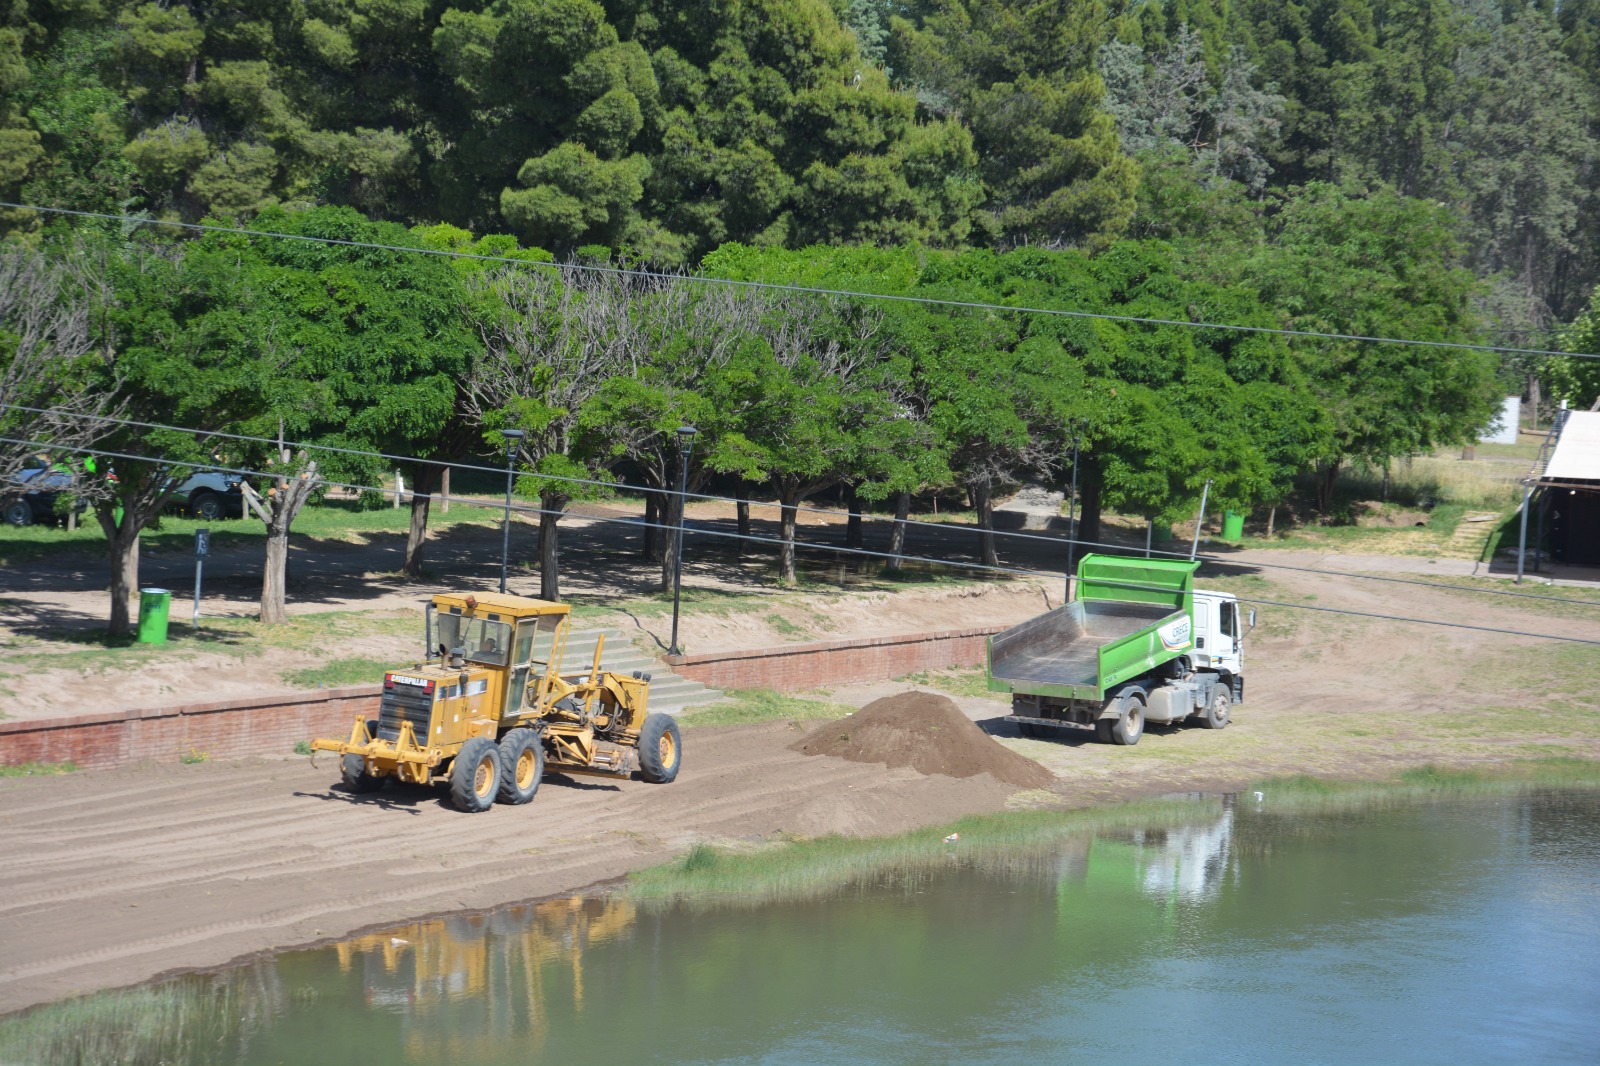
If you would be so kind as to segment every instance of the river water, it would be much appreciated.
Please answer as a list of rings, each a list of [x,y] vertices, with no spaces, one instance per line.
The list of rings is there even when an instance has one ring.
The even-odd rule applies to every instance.
[[[974,860],[952,843],[931,866],[806,900],[750,905],[635,905],[623,900],[574,898],[410,925],[323,949],[286,953],[221,975],[185,978],[165,991],[205,1007],[207,1023],[169,1027],[126,1060],[254,1064],[879,1063],[1580,1063],[1600,1063],[1600,793],[1581,790],[1283,815],[1248,794],[1204,806],[1188,826],[1083,833],[1017,854]],[[42,1062],[74,1054],[70,1034],[24,1048],[0,1026],[0,1055]]]

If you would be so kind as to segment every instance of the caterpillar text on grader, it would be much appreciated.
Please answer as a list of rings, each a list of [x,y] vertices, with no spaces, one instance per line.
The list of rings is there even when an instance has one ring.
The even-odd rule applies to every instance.
[[[570,624],[568,605],[509,595],[478,595],[437,594],[426,612],[427,661],[386,674],[377,720],[356,719],[348,739],[314,739],[312,750],[340,752],[343,782],[357,793],[375,791],[390,779],[417,784],[447,782],[456,807],[469,812],[485,811],[496,801],[519,805],[533,799],[545,771],[625,778],[637,770],[646,781],[666,783],[676,779],[683,749],[676,720],[665,714],[647,712],[649,675],[601,672],[602,638],[587,674],[562,676],[561,663]]]

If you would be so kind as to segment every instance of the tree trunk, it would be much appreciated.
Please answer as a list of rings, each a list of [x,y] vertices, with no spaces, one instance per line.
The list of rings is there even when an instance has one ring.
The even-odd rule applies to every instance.
[[[1270,539],[1274,534],[1275,517],[1277,508],[1275,504],[1269,511],[1269,517],[1266,529],[1266,536]]]
[[[785,584],[797,584],[797,574],[795,538],[797,521],[798,494],[789,490],[780,489],[780,535],[782,542],[780,549],[780,581]]]
[[[986,474],[968,483],[968,490],[978,521],[981,560],[984,565],[995,567],[1000,566],[993,532],[992,489],[992,479]]]
[[[1316,504],[1319,514],[1325,516],[1333,509],[1334,491],[1340,468],[1340,463],[1335,461],[1330,463],[1321,463],[1317,464]]]
[[[661,555],[661,591],[671,591],[678,554],[681,550],[679,534],[684,498],[676,494],[665,495],[662,509],[666,517],[664,523],[667,527],[662,538],[663,549]]]
[[[121,523],[117,522],[114,512],[115,501],[95,505],[96,515],[106,535],[110,565],[110,608],[108,635],[112,637],[125,636],[132,631],[132,602],[138,583],[140,538],[138,530],[133,528],[132,515],[125,509]]]
[[[747,485],[741,484],[737,490],[736,497],[737,532],[741,536],[747,537],[751,535],[749,489]],[[742,554],[744,542],[736,542],[739,546]]]
[[[275,521],[268,531],[259,615],[260,622],[264,624],[280,624],[287,621],[286,606],[286,573],[289,545],[287,524]]]
[[[286,602],[287,567],[289,554],[289,536],[293,521],[319,483],[316,461],[308,462],[303,451],[294,458],[301,469],[298,475],[280,477],[264,506],[268,514],[267,536],[259,619],[263,624],[280,624],[287,621]],[[286,450],[279,453],[281,464],[287,468],[290,463],[290,455]]]
[[[1537,374],[1531,371],[1527,375],[1526,391],[1528,396],[1528,403],[1532,417],[1532,428],[1537,430],[1539,422],[1539,409],[1542,399],[1541,383]]]
[[[848,511],[846,538],[846,547],[852,549],[861,549],[864,543],[863,536],[863,518],[860,500],[854,486],[847,486],[845,491]]]
[[[1080,465],[1078,528],[1074,536],[1078,542],[1075,547],[1074,558],[1095,550],[1102,537],[1101,521],[1102,515],[1102,478],[1097,462],[1080,459]]]
[[[432,494],[437,477],[437,468],[430,464],[417,464],[413,471],[414,477],[414,489],[411,500],[410,521],[403,571],[409,578],[421,579],[428,517]]]
[[[645,505],[640,553],[640,558],[653,562],[657,557],[655,552],[658,541],[658,531],[655,527],[660,521],[657,493],[647,491],[645,495]]]
[[[906,534],[906,521],[908,517],[911,493],[907,492],[900,492],[896,499],[895,520],[892,524],[889,547],[891,558],[888,564],[888,570],[893,573],[898,573],[901,568],[901,556],[904,550]]]
[[[541,585],[540,598],[552,602],[560,602],[558,543],[558,523],[567,501],[566,496],[544,493],[541,497],[541,509],[539,532],[539,544]]]

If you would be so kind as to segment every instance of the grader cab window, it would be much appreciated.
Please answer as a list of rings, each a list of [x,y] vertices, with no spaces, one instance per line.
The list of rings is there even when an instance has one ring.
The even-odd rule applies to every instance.
[[[435,631],[430,637],[430,651],[445,657],[456,648],[461,648],[467,661],[502,667],[508,664],[511,651],[512,628],[508,623],[438,612],[432,615]]]
[[[502,715],[509,716],[515,714],[520,707],[525,687],[531,675],[542,674],[550,660],[556,635],[563,620],[555,615],[522,619],[517,624],[511,682],[507,687]]]

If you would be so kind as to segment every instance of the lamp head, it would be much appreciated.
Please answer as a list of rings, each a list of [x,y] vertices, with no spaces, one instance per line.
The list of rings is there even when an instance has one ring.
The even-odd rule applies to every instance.
[[[691,425],[683,425],[676,430],[679,440],[680,450],[686,456],[691,452],[694,440],[697,433],[697,428]]]

